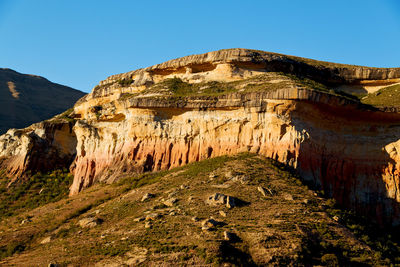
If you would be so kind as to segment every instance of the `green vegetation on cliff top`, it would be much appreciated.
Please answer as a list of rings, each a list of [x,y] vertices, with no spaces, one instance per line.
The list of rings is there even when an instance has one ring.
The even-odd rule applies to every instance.
[[[315,90],[326,92],[329,92],[328,87],[320,83],[307,78],[297,76],[290,74],[286,74],[279,72],[267,72],[267,73],[241,80],[226,82],[213,81],[196,83],[188,83],[179,78],[169,78],[153,85],[138,93],[132,94],[126,94],[122,95],[122,98],[150,96],[176,96],[180,97],[193,96],[217,96],[237,92],[241,93],[262,92],[273,91],[284,88],[300,87]],[[125,81],[120,81],[120,85],[125,84]]]
[[[378,91],[374,93],[369,94],[361,99],[362,103],[368,104],[377,107],[400,107],[400,84],[396,84],[398,85],[394,85],[383,88]]]
[[[353,94],[347,93],[339,89],[331,88],[324,84],[304,77],[300,77],[290,74],[271,72],[237,81],[223,82],[214,81],[197,83],[188,83],[179,78],[170,78],[153,85],[141,92],[133,94],[127,93],[122,95],[120,99],[125,99],[133,97],[155,96],[153,97],[164,96],[184,97],[193,96],[215,96],[238,92],[240,93],[263,92],[273,91],[285,88],[290,88],[297,87],[322,92],[363,104],[367,107],[375,108],[390,107],[400,107],[400,85],[395,85],[386,87],[374,93],[368,94]],[[119,84],[125,84],[123,81]]]

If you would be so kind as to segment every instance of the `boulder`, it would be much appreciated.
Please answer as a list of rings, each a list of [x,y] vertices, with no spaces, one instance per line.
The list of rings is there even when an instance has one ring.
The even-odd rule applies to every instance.
[[[161,217],[161,215],[157,213],[150,213],[152,214],[148,214],[145,219],[146,221],[150,221],[155,220]]]
[[[146,201],[151,198],[154,198],[155,195],[150,193],[147,193],[142,197],[141,202],[142,202]]]
[[[49,237],[46,237],[39,243],[44,244],[50,243],[53,238],[51,236],[47,236]]]
[[[273,196],[273,194],[272,190],[271,190],[267,188],[261,187],[263,186],[258,186],[257,190],[265,197],[268,196],[268,195]]]
[[[226,204],[226,200],[227,196],[223,194],[219,193],[215,193],[207,198],[206,203],[210,205],[216,206],[218,205],[222,205]]]
[[[163,204],[169,207],[175,206],[174,205],[178,200],[175,198],[170,198],[168,199],[164,201],[163,200]]]
[[[94,217],[87,217],[78,221],[78,225],[83,228],[92,228],[102,223],[102,220],[98,218]]]
[[[232,208],[238,205],[236,203],[238,202],[236,198],[219,193],[215,193],[207,198],[206,203],[213,206],[224,205],[226,205],[227,208]]]

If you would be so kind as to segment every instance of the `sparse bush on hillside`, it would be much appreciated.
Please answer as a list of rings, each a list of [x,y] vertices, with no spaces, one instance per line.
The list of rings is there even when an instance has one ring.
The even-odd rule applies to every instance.
[[[73,177],[66,168],[63,170],[57,170],[46,174],[38,173],[28,176],[27,180],[22,180],[15,183],[8,187],[9,179],[4,174],[0,176],[0,219],[17,214],[21,211],[25,211],[45,204],[51,202],[57,201],[67,196],[69,191],[69,186],[71,185]]]
[[[122,79],[121,79],[117,81],[119,85],[124,86],[128,86],[134,82],[135,81],[130,78],[124,78]]]

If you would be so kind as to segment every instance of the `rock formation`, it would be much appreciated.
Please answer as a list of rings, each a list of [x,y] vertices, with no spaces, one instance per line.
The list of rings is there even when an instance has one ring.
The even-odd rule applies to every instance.
[[[21,128],[29,126],[33,123],[48,119],[60,113],[73,106],[76,101],[84,95],[84,93],[66,86],[53,83],[42,77],[31,75],[22,74],[10,69],[0,69],[0,134],[4,133],[11,128]]]
[[[334,89],[342,87],[373,88],[400,82],[400,69],[381,69],[328,63],[258,51],[242,49],[229,49],[181,58],[140,70],[112,76],[103,81],[89,94],[78,101],[71,113],[58,116],[48,122],[34,125],[23,130],[13,130],[0,137],[0,149],[1,165],[11,177],[19,177],[28,171],[48,170],[57,167],[69,167],[74,176],[70,193],[75,194],[97,182],[113,182],[125,174],[136,172],[155,171],[167,169],[208,158],[247,151],[261,154],[286,164],[299,172],[304,179],[318,186],[344,206],[350,207],[376,219],[379,223],[396,225],[400,223],[399,162],[400,138],[400,114],[380,111],[334,93]],[[172,81],[172,87],[165,86]]]

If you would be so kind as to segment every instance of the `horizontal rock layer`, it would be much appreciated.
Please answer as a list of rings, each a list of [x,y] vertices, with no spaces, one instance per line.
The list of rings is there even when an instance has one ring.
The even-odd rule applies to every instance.
[[[73,124],[60,118],[19,131],[11,131],[0,137],[0,164],[12,177],[17,177],[28,171],[43,171],[57,167],[69,167],[74,176],[70,193],[75,194],[97,182],[112,182],[132,173],[167,169],[207,158],[244,152],[253,152],[275,159],[295,169],[308,181],[318,186],[344,206],[353,208],[383,224],[396,225],[400,223],[399,167],[400,131],[400,114],[373,110],[349,99],[330,94],[293,86],[272,91],[248,93],[235,93],[217,96],[139,96],[123,97],[125,93],[139,92],[150,83],[156,83],[164,79],[177,76],[190,83],[212,80],[236,80],[257,75],[268,70],[300,73],[330,82],[347,83],[377,80],[390,83],[400,77],[400,69],[380,69],[324,63],[258,51],[233,49],[186,57],[137,71],[109,77],[75,105],[74,110],[76,120]],[[132,85],[119,86],[117,80],[132,78]]]

